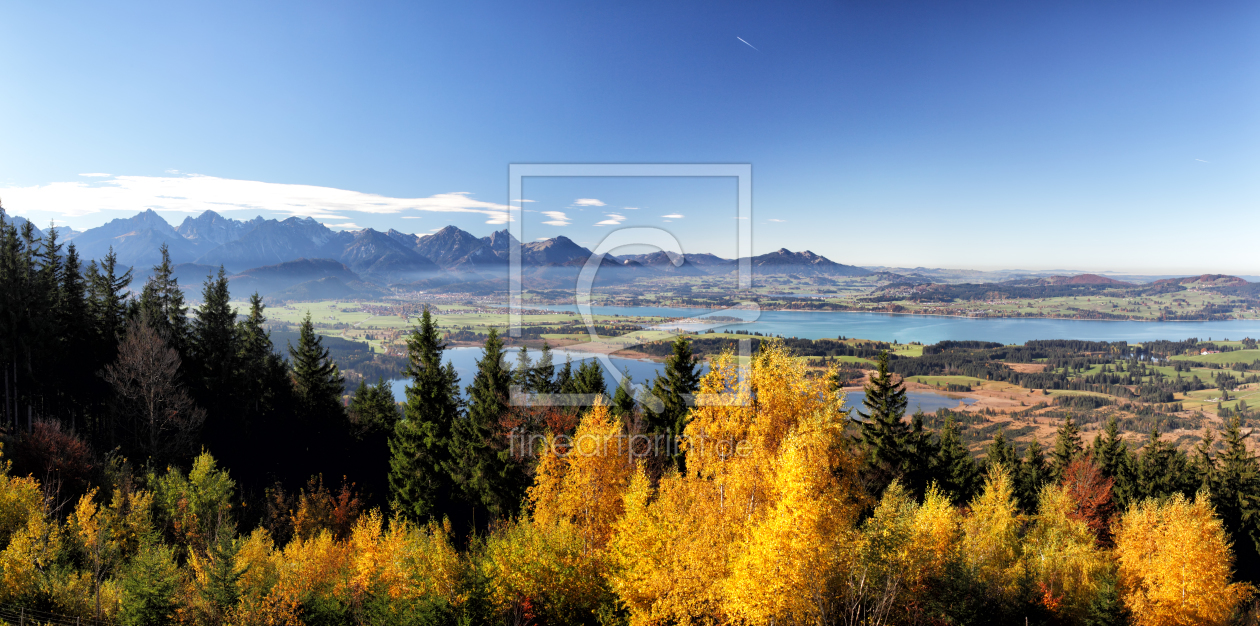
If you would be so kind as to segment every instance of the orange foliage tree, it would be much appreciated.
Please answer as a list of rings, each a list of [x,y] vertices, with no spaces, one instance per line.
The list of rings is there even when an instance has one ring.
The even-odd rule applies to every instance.
[[[1232,554],[1220,520],[1216,517],[1205,493],[1201,493],[1192,502],[1177,494],[1166,501],[1148,500],[1133,507],[1122,516],[1116,535],[1116,554],[1119,565],[1119,584],[1123,602],[1132,614],[1136,626],[1197,625],[1209,626],[1226,623],[1237,606],[1251,595],[1252,589],[1244,583],[1231,583]]]
[[[811,377],[782,345],[770,344],[757,354],[741,377],[732,354],[719,356],[704,379],[685,434],[686,474],[668,473],[654,489],[644,472],[636,473],[624,498],[625,513],[615,524],[610,547],[610,582],[629,611],[632,623],[758,622],[824,620],[832,616],[845,543],[861,506],[853,481],[855,465],[846,447],[844,400],[829,389],[829,377]]]

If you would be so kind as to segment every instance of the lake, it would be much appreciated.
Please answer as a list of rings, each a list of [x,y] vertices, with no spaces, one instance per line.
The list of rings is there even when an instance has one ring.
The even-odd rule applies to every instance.
[[[459,377],[461,394],[465,393],[464,388],[470,384],[476,372],[476,363],[481,357],[483,349],[472,347],[449,348],[444,354],[444,362],[452,363]],[[961,400],[928,391],[912,391],[907,393],[909,414],[920,408],[927,413],[935,412],[939,408],[956,408],[960,402],[970,404],[976,401],[971,399]],[[647,383],[663,372],[664,364],[644,360],[611,358],[612,363],[620,370],[628,371],[634,383]],[[405,379],[390,380],[391,389],[397,401],[405,402],[405,388],[409,381]],[[849,408],[859,407],[865,395],[861,392],[849,392],[845,406]],[[553,350],[553,357],[558,370],[563,365],[567,353],[562,350]],[[604,373],[607,389],[615,390],[616,379],[606,369]],[[509,350],[510,364],[515,364],[516,350]],[[540,353],[530,349],[530,358],[536,361]],[[574,369],[581,360],[574,358]],[[702,364],[702,370],[708,372],[708,366]]]
[[[459,377],[461,392],[470,384],[477,370],[477,361],[482,357],[482,349],[475,347],[457,347],[447,349],[444,354],[444,362],[453,364]],[[610,358],[618,370],[628,371],[634,383],[642,383],[650,381],[659,373],[663,372],[663,364],[644,360],[617,358]],[[405,401],[404,389],[407,383],[406,379],[389,381],[395,397],[400,401]],[[557,372],[562,368],[568,353],[557,348],[553,353],[553,359]],[[615,380],[609,371],[604,371],[605,379],[608,390],[615,390]],[[508,348],[509,365],[514,366],[517,350]],[[531,359],[536,361],[540,355],[539,351],[529,350]],[[582,359],[574,357],[573,365],[574,371]],[[708,368],[705,364],[702,369],[707,372]]]
[[[1205,322],[1158,322],[1079,320],[1031,318],[973,318],[857,312],[791,311],[762,311],[755,322],[729,325],[728,330],[741,329],[764,334],[812,339],[844,337],[903,343],[918,342],[928,345],[945,340],[977,340],[1016,344],[1038,339],[1073,339],[1097,341],[1126,341],[1133,343],[1162,339],[1181,340],[1193,337],[1238,340],[1246,336],[1260,337],[1260,320],[1240,320]],[[594,306],[591,313],[598,315],[694,317],[711,311],[693,308]],[[576,313],[576,307],[571,305],[535,306],[531,307]],[[748,316],[740,313],[728,313],[733,316]]]

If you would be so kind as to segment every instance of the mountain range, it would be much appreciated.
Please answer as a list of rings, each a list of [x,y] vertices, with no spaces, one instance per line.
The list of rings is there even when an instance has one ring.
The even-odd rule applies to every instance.
[[[393,287],[422,290],[483,292],[506,290],[510,248],[518,243],[506,229],[481,238],[451,225],[425,236],[392,230],[335,231],[310,218],[235,220],[209,210],[174,227],[151,209],[131,217],[117,219],[85,231],[59,230],[62,243],[73,243],[82,259],[100,259],[112,248],[121,265],[132,266],[139,282],[161,261],[161,247],[166,246],[181,285],[198,290],[205,276],[224,268],[236,297],[256,291],[271,298],[378,297]],[[690,254],[678,263],[671,252],[603,257],[595,284],[624,283],[651,277],[725,275],[737,271],[738,261],[703,253]],[[593,252],[564,236],[520,244],[523,280],[532,290],[571,287]],[[783,249],[749,259],[755,274],[792,274],[808,276],[867,276],[873,273],[863,268],[836,263],[809,251],[795,252]]]

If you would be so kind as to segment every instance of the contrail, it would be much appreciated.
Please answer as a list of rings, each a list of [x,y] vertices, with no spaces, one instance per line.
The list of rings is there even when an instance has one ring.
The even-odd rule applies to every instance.
[[[755,50],[759,52],[759,49],[755,48],[753,45],[742,39],[742,38],[737,36],[737,39],[744,43]]]
[[[1197,159],[1194,160],[1206,163],[1210,163],[1210,162],[1200,159],[1195,158]]]

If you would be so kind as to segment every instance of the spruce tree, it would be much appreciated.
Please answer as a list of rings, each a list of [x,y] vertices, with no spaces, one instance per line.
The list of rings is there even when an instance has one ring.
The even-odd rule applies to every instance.
[[[531,370],[529,386],[535,393],[544,394],[551,394],[557,391],[554,380],[555,370],[552,351],[548,343],[544,341],[539,357]]]
[[[89,310],[92,318],[96,339],[103,345],[99,353],[111,355],[125,327],[127,308],[127,291],[134,275],[130,267],[119,276],[116,255],[111,246],[98,265],[94,260],[89,266],[88,281],[90,304]]]
[[[236,333],[238,338],[238,353],[236,359],[240,369],[240,386],[246,400],[242,405],[246,426],[255,417],[274,410],[279,406],[287,403],[292,389],[283,359],[276,352],[266,327],[265,306],[260,295],[255,293],[250,296],[250,310],[245,319],[239,322]]]
[[[504,362],[503,346],[496,329],[492,328],[484,345],[483,357],[477,362],[478,370],[467,391],[469,404],[466,418],[457,420],[452,430],[451,459],[451,474],[464,500],[473,507],[474,516],[480,518],[474,525],[482,524],[514,514],[523,494],[524,477],[517,472],[516,464],[510,459],[511,451],[501,436],[499,419],[508,412],[511,373]]]
[[[517,353],[516,365],[512,373],[512,386],[516,387],[520,387],[522,393],[529,393],[533,391],[532,384],[534,380],[533,371],[533,365],[526,346],[522,345],[519,349]]]
[[[1228,423],[1223,439],[1225,450],[1219,455],[1216,479],[1212,487],[1212,501],[1225,529],[1232,541],[1237,559],[1236,566],[1241,579],[1251,581],[1260,580],[1260,471],[1256,459],[1247,448],[1246,443],[1252,432],[1242,433],[1240,417],[1235,416]]]
[[[1020,469],[1020,462],[1014,445],[1007,442],[1003,429],[999,428],[994,439],[987,448],[986,464],[990,466],[996,464],[1003,465],[1014,477]]]
[[[574,378],[571,357],[567,354],[564,365],[556,375],[552,385],[554,392],[563,394],[574,393]]]
[[[459,380],[451,363],[443,366],[442,358],[446,345],[439,335],[436,322],[427,306],[422,313],[419,326],[413,330],[407,341],[408,365],[403,374],[412,379],[406,390],[407,401],[404,410],[404,418],[396,423],[389,444],[390,457],[389,484],[391,509],[419,523],[441,517],[450,504],[452,496],[451,463],[450,451],[452,430],[460,415]]]
[[[1019,466],[1019,471],[1016,477],[1016,494],[1023,509],[1027,512],[1036,512],[1041,488],[1047,483],[1049,478],[1044,456],[1039,442],[1034,438],[1027,448],[1023,462]]]
[[[606,385],[603,375],[602,367],[596,359],[590,359],[580,362],[574,381],[574,393],[593,396],[606,396]]]
[[[154,274],[148,280],[142,290],[138,304],[141,315],[146,319],[150,326],[157,330],[164,340],[182,356],[188,355],[188,329],[187,308],[184,304],[184,298],[173,269],[167,245],[161,244],[161,262],[153,268]]]
[[[661,403],[659,412],[646,405],[642,408],[648,432],[654,435],[664,435],[676,439],[683,435],[688,421],[689,410],[694,394],[698,391],[701,374],[700,367],[692,352],[689,340],[680,334],[672,344],[672,354],[666,361],[664,374],[656,377],[652,386],[652,395]],[[667,449],[672,451],[672,460],[681,472],[685,472],[684,458],[680,446],[667,444]]]
[[[329,350],[322,345],[322,340],[314,330],[309,311],[300,326],[298,347],[289,346],[291,374],[293,378],[295,395],[304,419],[316,423],[336,420],[343,415],[341,397],[344,390],[344,378],[330,357]]]
[[[349,444],[348,427],[341,399],[344,389],[344,379],[314,329],[309,311],[300,326],[298,347],[289,346],[289,367],[296,413],[292,425],[295,431],[292,441],[301,460],[289,471],[297,476],[325,473],[336,476],[346,472],[349,459],[347,453]]]
[[[1193,469],[1200,489],[1206,489],[1214,492],[1217,478],[1216,460],[1213,454],[1214,436],[1210,428],[1205,426],[1199,443],[1195,448],[1195,455],[1192,461]]]
[[[619,384],[612,400],[611,412],[622,419],[624,424],[633,414],[635,406],[635,400],[630,393],[632,383],[632,379],[627,368],[623,373],[621,384]]]
[[[924,427],[924,413],[920,410],[913,413],[910,429],[907,435],[904,449],[905,453],[904,463],[901,472],[903,482],[910,493],[918,500],[922,499],[929,485],[935,478],[935,461],[939,453],[939,446],[933,440],[931,431]]]
[[[61,291],[64,267],[58,235],[55,229],[51,230],[42,240],[31,231],[23,236],[30,237],[28,247],[32,251],[31,260],[33,270],[27,304],[33,314],[30,320],[31,335],[29,340],[43,358],[29,360],[27,367],[31,368],[31,391],[39,397],[45,411],[49,409],[48,401],[57,402],[61,386],[63,370],[61,364],[62,349],[61,338],[65,330],[61,325],[64,319]]]
[[[1070,463],[1082,454],[1083,448],[1079,427],[1075,423],[1070,413],[1061,424],[1057,431],[1051,463],[1050,478],[1055,482],[1061,482],[1065,470]]]
[[[204,615],[209,623],[226,623],[228,616],[239,600],[239,581],[245,572],[237,566],[236,559],[241,544],[234,538],[235,532],[232,524],[224,524],[216,531],[214,540],[209,542],[204,557],[204,583],[201,589],[201,595],[208,615]]]
[[[1098,591],[1088,606],[1087,612],[1082,622],[1083,626],[1128,626],[1131,622],[1131,617],[1120,596],[1115,575],[1109,573],[1103,575]]]
[[[79,351],[88,339],[88,332],[91,326],[87,296],[88,291],[79,256],[75,246],[72,242],[68,247],[63,267],[59,297],[60,301],[58,326],[62,329],[62,342],[76,352],[75,360],[83,360],[83,356]]]
[[[1118,479],[1119,469],[1127,452],[1127,446],[1119,435],[1118,423],[1115,416],[1110,416],[1107,421],[1102,434],[1096,437],[1093,447],[1093,454],[1095,461],[1105,476]]]
[[[399,412],[388,382],[380,377],[375,385],[369,385],[362,379],[351,398],[348,408],[349,417],[354,427],[354,435],[360,439],[375,433],[393,432],[399,417]]]
[[[942,489],[949,494],[955,505],[961,505],[971,500],[977,482],[978,470],[975,461],[963,444],[959,427],[952,414],[949,414],[940,433],[940,440],[935,465],[935,474]]]
[[[889,483],[900,475],[906,460],[906,442],[910,428],[902,421],[907,405],[907,399],[903,381],[895,379],[889,369],[890,355],[885,351],[879,354],[876,372],[865,385],[863,404],[865,411],[858,409],[858,415],[862,418],[860,437],[865,456],[865,472],[874,489],[873,496],[878,497]]]
[[[201,405],[211,409],[211,428],[229,413],[240,414],[236,407],[229,407],[228,402],[238,388],[236,375],[238,371],[237,357],[239,350],[235,310],[231,306],[226,273],[221,265],[216,276],[208,276],[203,286],[203,303],[195,312],[191,332],[190,351],[197,365]]]
[[[1187,455],[1163,439],[1157,427],[1153,427],[1147,445],[1143,447],[1136,463],[1136,494],[1140,499],[1155,498],[1163,498],[1179,493],[1189,498],[1194,497],[1195,487],[1195,479]]]
[[[90,316],[88,311],[87,286],[76,248],[72,242],[67,248],[62,273],[60,288],[57,326],[59,339],[57,373],[62,382],[57,388],[70,404],[69,408],[76,416],[86,410],[93,387],[94,372],[99,366],[95,359],[95,344]]]

